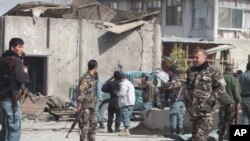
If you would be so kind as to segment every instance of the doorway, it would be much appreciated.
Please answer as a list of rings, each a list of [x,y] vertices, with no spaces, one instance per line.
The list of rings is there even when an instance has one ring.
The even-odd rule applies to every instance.
[[[28,86],[27,86],[29,90],[33,93],[38,93],[39,91],[42,95],[46,96],[47,94],[47,57],[40,57],[28,56],[24,58],[24,65],[28,67],[30,82]]]

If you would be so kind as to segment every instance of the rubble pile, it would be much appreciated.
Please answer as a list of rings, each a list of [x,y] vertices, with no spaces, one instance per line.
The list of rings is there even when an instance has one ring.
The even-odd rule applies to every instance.
[[[50,121],[54,121],[55,120],[54,116],[53,116],[46,112],[43,113],[38,114],[34,114],[30,115],[24,114],[22,116],[22,120],[26,121],[30,120],[37,121],[43,121],[47,122]]]

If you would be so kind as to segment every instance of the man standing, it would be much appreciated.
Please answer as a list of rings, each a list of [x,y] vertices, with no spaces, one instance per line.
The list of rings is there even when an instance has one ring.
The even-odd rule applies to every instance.
[[[155,89],[156,85],[155,87],[154,85],[151,81],[150,83],[149,77],[144,74],[143,73],[141,83],[139,84],[139,88],[143,89],[142,90],[142,96],[144,105],[144,109],[146,110],[150,110],[153,106],[154,99],[155,93]]]
[[[109,93],[110,95],[110,97],[108,109],[108,118],[107,129],[108,133],[113,133],[112,125],[113,123],[114,114],[116,115],[115,124],[115,132],[120,132],[120,122],[121,118],[120,109],[118,103],[118,97],[117,93],[118,93],[120,89],[120,84],[119,86],[120,81],[118,80],[120,75],[120,72],[115,70],[114,75],[115,80],[112,81],[108,81],[102,88],[103,91]]]
[[[103,123],[102,116],[100,112],[100,106],[103,100],[103,91],[101,90],[103,85],[103,84],[100,80],[98,76],[98,73],[95,74],[96,86],[96,94],[97,92],[96,99],[96,112],[97,120],[99,124],[99,128],[104,129],[105,127]]]
[[[168,100],[170,103],[169,115],[170,119],[170,130],[172,134],[182,134],[183,130],[183,123],[184,117],[186,110],[184,102],[184,97],[186,90],[185,90],[186,88],[182,85],[184,84],[186,80],[186,76],[184,74],[180,73],[175,76],[174,80],[176,80],[180,82],[183,81],[182,84],[181,88],[177,88],[168,91]]]
[[[218,127],[219,141],[222,141],[224,136],[227,138],[228,138],[229,132],[229,126],[232,125],[233,125],[235,120],[237,121],[235,114],[237,114],[235,107],[238,107],[241,100],[240,94],[240,90],[238,78],[234,76],[233,71],[233,67],[235,67],[231,64],[227,64],[225,69],[224,76],[226,83],[226,94],[223,95],[220,100],[219,117],[219,123]],[[226,137],[225,134],[226,130],[227,132]]]
[[[1,121],[4,121],[0,124],[2,125],[2,129],[0,132],[0,140],[3,141],[19,141],[21,136],[21,115],[20,96],[21,98],[20,92],[22,88],[22,85],[29,82],[28,69],[23,65],[23,61],[22,60],[24,56],[23,47],[24,43],[22,39],[18,38],[12,38],[9,43],[9,50],[4,52],[1,59],[0,60],[0,108],[1,110],[0,115]]]
[[[135,103],[135,89],[133,85],[130,81],[125,78],[125,74],[119,72],[116,77],[117,80],[120,81],[120,90],[118,93],[118,101],[121,112],[121,116],[124,127],[124,130],[118,135],[123,136],[129,136],[130,134],[129,130],[130,124],[130,119],[133,111],[133,107]]]
[[[239,78],[241,89],[242,105],[242,124],[247,125],[249,125],[250,123],[250,62],[248,62],[246,68],[247,69],[245,73],[242,73],[240,76],[240,80]]]
[[[79,89],[79,93],[77,97],[77,107],[78,111],[84,112],[78,124],[81,131],[80,141],[95,141],[96,129],[97,124],[96,117],[95,109],[96,99],[96,89],[95,74],[97,71],[97,69],[98,65],[96,60],[90,60],[88,63],[88,70],[80,79],[78,89]]]
[[[187,82],[186,80],[187,93],[184,97],[184,101],[188,112],[190,116],[190,120],[192,127],[192,141],[206,141],[208,138],[208,136],[211,131],[213,123],[213,118],[214,108],[219,99],[221,95],[225,94],[225,87],[226,83],[221,72],[214,67],[209,65],[207,58],[207,54],[205,50],[201,49],[195,49],[193,55],[194,59],[193,62],[193,66],[187,70]],[[177,82],[173,85],[179,85],[180,88],[181,83]]]

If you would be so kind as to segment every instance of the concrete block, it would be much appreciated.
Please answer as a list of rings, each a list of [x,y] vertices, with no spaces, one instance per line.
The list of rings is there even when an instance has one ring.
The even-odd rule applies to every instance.
[[[166,132],[170,131],[170,123],[169,112],[169,108],[165,108],[164,110],[157,109],[153,109],[148,111],[143,111],[142,114],[142,120],[140,126],[143,126],[151,130],[164,130],[161,132]],[[187,112],[184,118],[184,124],[183,122],[184,130],[185,133],[189,133],[191,132],[191,128],[190,121],[188,113]],[[215,110],[214,119],[213,130],[214,130],[218,129],[219,117],[219,110],[217,109]],[[239,119],[241,119],[241,111],[239,111]]]

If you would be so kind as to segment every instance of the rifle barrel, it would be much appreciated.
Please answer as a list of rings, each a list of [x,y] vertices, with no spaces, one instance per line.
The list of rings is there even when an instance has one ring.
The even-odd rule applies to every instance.
[[[76,115],[75,119],[71,126],[71,127],[66,136],[67,139],[68,137],[68,136],[72,131],[77,123],[81,117],[83,113],[83,112],[81,109],[80,112],[77,112]]]

